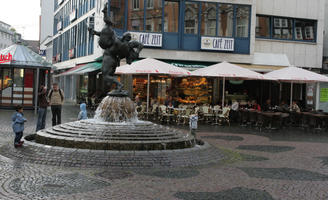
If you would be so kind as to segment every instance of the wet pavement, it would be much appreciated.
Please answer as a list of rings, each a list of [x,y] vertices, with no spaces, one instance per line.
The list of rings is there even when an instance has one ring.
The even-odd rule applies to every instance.
[[[93,199],[140,199],[168,200],[228,199],[243,199],[247,200],[260,199],[279,199],[316,200],[328,199],[328,132],[324,130],[319,131],[305,130],[298,128],[287,128],[277,131],[260,131],[254,128],[234,125],[230,127],[222,126],[200,125],[197,136],[211,145],[215,154],[222,158],[213,162],[195,161],[195,166],[181,167],[166,165],[154,168],[144,167],[133,167],[136,162],[143,164],[146,160],[134,160],[124,159],[133,166],[129,168],[120,165],[112,166],[110,162],[99,164],[106,155],[106,151],[98,152],[98,157],[91,151],[74,151],[63,148],[59,152],[57,148],[27,145],[19,149],[13,149],[13,135],[10,124],[10,117],[13,112],[12,110],[0,110],[0,199]],[[75,121],[79,111],[78,106],[66,105],[63,110],[63,122]],[[24,135],[32,134],[35,130],[36,118],[32,111],[25,111],[25,116],[28,120],[25,127]],[[51,113],[48,109],[47,122],[47,127],[51,127]],[[183,156],[175,155],[176,163],[184,163]],[[187,127],[178,126],[177,128],[187,131]],[[83,164],[85,160],[89,160],[90,165]]]

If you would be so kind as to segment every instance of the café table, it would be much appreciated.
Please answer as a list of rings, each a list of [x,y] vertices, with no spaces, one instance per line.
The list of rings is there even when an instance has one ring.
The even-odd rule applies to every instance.
[[[271,129],[278,129],[281,125],[281,117],[282,113],[280,112],[263,112],[261,113],[264,118],[268,121],[268,127],[266,128]],[[275,124],[276,124],[276,127],[272,125]]]

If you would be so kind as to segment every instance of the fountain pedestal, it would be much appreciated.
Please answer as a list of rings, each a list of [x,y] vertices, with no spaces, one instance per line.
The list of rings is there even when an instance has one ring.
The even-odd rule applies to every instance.
[[[160,150],[192,148],[196,145],[195,138],[191,135],[178,130],[155,124],[151,122],[138,120],[134,102],[128,97],[106,96],[97,108],[94,119],[83,120],[62,124],[46,129],[40,131],[36,133],[35,140],[38,143],[55,146],[86,149],[111,150]]]

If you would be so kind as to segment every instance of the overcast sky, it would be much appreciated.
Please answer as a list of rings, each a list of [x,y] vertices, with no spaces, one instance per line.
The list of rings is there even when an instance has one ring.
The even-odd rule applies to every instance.
[[[39,40],[39,18],[41,11],[40,4],[40,0],[1,0],[0,13],[0,20],[10,25],[16,29],[16,31],[22,34],[23,39],[30,40]]]

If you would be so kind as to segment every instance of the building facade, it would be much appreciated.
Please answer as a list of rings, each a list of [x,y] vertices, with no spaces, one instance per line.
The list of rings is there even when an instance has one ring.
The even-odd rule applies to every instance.
[[[190,68],[197,68],[224,61],[239,64],[244,67],[261,72],[266,72],[290,65],[311,69],[322,69],[325,0],[291,0],[287,2],[280,0],[221,0],[195,1],[183,0],[179,1],[167,0],[110,0],[110,15],[117,35],[121,35],[125,32],[131,32],[134,39],[143,43],[145,47],[140,55],[141,58],[152,57],[175,65]],[[89,34],[87,28],[92,27],[100,31],[104,24],[102,20],[103,16],[101,11],[106,0],[56,0],[54,5],[53,46],[53,60],[59,72],[75,67],[82,64],[92,62],[102,55],[102,50],[97,43],[97,38]],[[174,81],[166,81],[154,79],[154,84],[162,83],[154,92],[165,96],[168,92],[163,92],[161,88],[170,88]],[[213,96],[219,85],[217,80],[211,80]],[[145,81],[133,79],[133,89],[138,88],[137,83]],[[299,95],[297,100],[304,100],[304,95]],[[303,90],[303,86],[299,86],[299,90]],[[177,84],[182,84],[183,79]]]
[[[11,26],[10,25],[5,23],[1,21],[0,22],[0,50],[8,47],[13,44],[18,39],[20,39],[20,35],[11,30]]]

